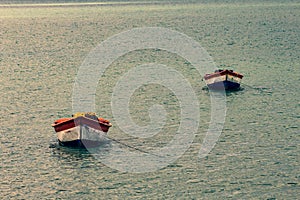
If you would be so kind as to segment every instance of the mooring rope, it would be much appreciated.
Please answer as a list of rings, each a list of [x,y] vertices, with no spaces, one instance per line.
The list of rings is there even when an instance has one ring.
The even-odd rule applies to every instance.
[[[120,141],[115,139],[108,136],[106,136],[106,138],[122,145],[135,150],[138,151],[142,152],[143,153],[150,154],[158,157],[162,157],[159,155],[157,155],[143,150],[132,146],[125,143],[121,142]]]
[[[267,91],[265,90],[272,90],[270,88],[262,87],[256,87],[243,83],[240,84],[247,87],[248,87],[248,88],[262,92],[269,92]]]

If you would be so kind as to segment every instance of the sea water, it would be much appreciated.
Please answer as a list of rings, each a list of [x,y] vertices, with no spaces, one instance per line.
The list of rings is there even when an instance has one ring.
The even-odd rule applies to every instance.
[[[222,199],[226,198],[241,199],[297,199],[299,192],[299,56],[299,36],[300,3],[241,4],[179,5],[134,6],[121,8],[86,7],[82,8],[1,8],[0,22],[0,88],[1,156],[0,193],[2,199]],[[226,117],[221,132],[208,155],[198,157],[211,121],[211,99],[210,92],[202,89],[205,85],[196,69],[186,59],[165,50],[140,50],[130,52],[115,60],[102,76],[96,89],[95,109],[99,115],[111,121],[113,125],[109,131],[110,139],[99,148],[91,150],[61,147],[57,144],[56,135],[51,125],[56,118],[72,116],[72,92],[78,70],[87,54],[101,42],[114,35],[133,28],[146,26],[170,28],[189,36],[203,46],[212,57],[217,67],[228,67],[243,74],[242,91],[228,92],[222,101],[226,106]],[[151,127],[157,133],[148,137],[141,132],[142,136],[134,135],[124,127],[120,128],[111,108],[115,85],[131,69],[146,63],[158,63],[175,69],[189,81],[197,100],[194,109],[199,111],[199,117],[191,141],[182,144],[183,138],[178,142],[178,146],[165,154],[167,145],[176,138],[181,121],[182,97],[175,94],[173,89],[158,83],[141,84],[130,96],[128,107],[131,118],[123,119],[145,128],[154,119],[149,116],[164,116],[165,122]],[[182,154],[175,159],[171,159],[172,153],[180,151],[181,145],[185,145]],[[131,159],[132,163],[125,162]],[[133,166],[136,161],[139,165]]]

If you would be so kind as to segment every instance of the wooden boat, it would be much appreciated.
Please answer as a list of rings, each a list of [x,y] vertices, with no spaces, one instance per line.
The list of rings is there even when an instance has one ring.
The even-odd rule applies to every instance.
[[[55,121],[52,125],[57,135],[58,140],[60,145],[65,146],[84,147],[88,148],[89,147],[95,147],[100,145],[104,140],[110,127],[113,125],[107,120],[102,118],[98,118],[95,113],[76,113],[70,118],[61,118]]]
[[[243,77],[243,75],[233,71],[234,70],[222,69],[218,69],[214,73],[208,74],[207,73],[204,77],[206,83],[209,89],[216,90],[236,90],[240,89],[240,86],[241,80]]]

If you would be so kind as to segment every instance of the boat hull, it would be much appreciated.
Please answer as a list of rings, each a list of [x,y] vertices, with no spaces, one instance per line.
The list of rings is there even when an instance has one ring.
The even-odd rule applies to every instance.
[[[234,72],[231,70],[223,70],[219,69],[221,70],[216,70],[214,73],[205,75],[204,78],[209,89],[216,90],[224,90],[228,91],[232,90],[236,90],[240,89],[240,84],[241,80],[243,77],[243,75],[236,72]]]
[[[68,147],[72,147],[87,148],[95,148],[100,146],[100,145],[104,143],[104,141],[100,141],[84,140],[77,140],[65,142],[63,142],[59,140],[58,141],[60,146]]]
[[[80,125],[75,127],[57,132],[57,137],[60,145],[64,146],[85,147],[87,148],[94,147],[101,145],[105,140],[107,133],[100,130],[97,130],[92,128],[85,125]]]
[[[240,88],[240,84],[235,82],[225,81],[220,81],[222,82],[217,82],[210,84],[207,85],[209,89],[216,90],[239,90]]]
[[[69,120],[57,124],[53,124],[53,126],[57,134],[57,137],[60,145],[64,146],[83,147],[87,148],[94,147],[101,145],[105,140],[108,130],[111,125],[109,124],[104,124],[94,120],[83,117],[79,117],[77,118],[73,118]]]

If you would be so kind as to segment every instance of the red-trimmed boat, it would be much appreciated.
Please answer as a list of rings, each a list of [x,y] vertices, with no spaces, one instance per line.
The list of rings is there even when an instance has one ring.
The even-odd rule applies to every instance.
[[[102,118],[98,118],[95,113],[88,112],[90,113],[78,113],[74,114],[71,118],[61,118],[57,120],[52,124],[57,134],[59,144],[63,146],[85,147],[85,148],[98,146],[104,141],[106,136],[109,129],[112,125],[108,120]]]
[[[240,84],[243,77],[243,75],[233,71],[234,70],[222,69],[218,69],[214,73],[208,74],[207,73],[204,77],[206,83],[209,89],[216,90],[236,90],[240,89]]]

